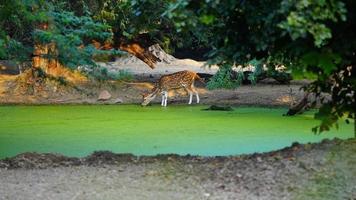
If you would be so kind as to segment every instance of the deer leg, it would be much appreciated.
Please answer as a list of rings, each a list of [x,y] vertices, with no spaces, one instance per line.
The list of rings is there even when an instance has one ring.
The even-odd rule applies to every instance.
[[[165,93],[163,92],[160,94],[162,95],[161,106],[164,106],[165,98]]]
[[[191,89],[194,93],[195,94],[197,99],[197,103],[201,102],[200,101],[199,95],[194,86],[193,84],[191,87]]]
[[[187,92],[188,93],[190,98],[189,99],[188,105],[189,104],[193,103],[192,102],[192,97],[193,93],[192,93],[191,89],[185,86],[184,87],[184,88]]]
[[[168,96],[168,92],[166,90],[165,92],[165,100],[164,104],[165,108],[167,105]]]
[[[187,104],[191,104],[192,102],[193,92],[189,90],[189,103]]]

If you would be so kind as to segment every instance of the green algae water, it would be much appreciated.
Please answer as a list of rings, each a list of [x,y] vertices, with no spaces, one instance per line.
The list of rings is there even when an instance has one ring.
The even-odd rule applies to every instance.
[[[332,138],[336,137],[345,139],[353,137],[353,124],[339,123],[339,130],[333,129],[320,135],[313,134],[311,128],[320,122],[313,119],[313,112],[293,117],[283,117],[282,115],[288,109],[278,108],[267,108],[239,107],[230,112],[218,111],[203,111],[207,106],[169,106],[165,108],[158,106],[143,107],[136,105],[77,105],[55,106],[0,106],[0,158],[12,156],[25,152],[45,152],[58,153],[70,156],[85,156],[97,150],[108,150],[117,153],[131,153],[137,155],[151,155],[172,153],[184,155],[189,154],[194,155],[213,156],[234,155],[275,150],[291,145],[295,141],[302,143],[316,142],[326,138]]]

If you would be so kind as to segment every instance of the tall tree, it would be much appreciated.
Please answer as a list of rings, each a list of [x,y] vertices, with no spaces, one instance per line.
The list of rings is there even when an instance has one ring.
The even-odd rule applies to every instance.
[[[0,53],[1,58],[15,60],[20,63],[25,62],[32,62],[32,67],[37,68],[41,68],[43,71],[56,76],[64,76],[66,79],[71,72],[63,66],[76,70],[79,66],[97,66],[92,58],[94,54],[107,53],[107,52],[98,50],[88,42],[94,40],[105,41],[112,38],[110,27],[100,22],[95,22],[90,16],[75,16],[73,12],[58,11],[52,3],[40,0],[18,0],[10,1],[6,0],[0,3],[0,43],[3,47]],[[119,52],[109,52],[113,54]]]

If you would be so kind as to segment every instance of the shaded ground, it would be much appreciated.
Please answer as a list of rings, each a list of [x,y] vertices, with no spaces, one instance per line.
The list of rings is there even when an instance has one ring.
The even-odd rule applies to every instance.
[[[352,200],[356,198],[356,139],[346,141],[336,140],[325,140],[319,144],[293,145],[282,150],[268,153],[231,157],[200,157],[169,155],[150,157],[138,157],[130,155],[120,155],[109,152],[97,152],[85,158],[69,158],[58,155],[28,153],[0,161],[0,199],[269,199],[345,199]]]

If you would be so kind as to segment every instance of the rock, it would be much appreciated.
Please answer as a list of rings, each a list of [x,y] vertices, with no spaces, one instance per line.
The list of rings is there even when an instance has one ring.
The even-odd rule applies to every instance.
[[[19,70],[20,68],[16,63],[10,60],[0,60],[0,74],[4,74],[15,75],[20,74],[20,70]]]
[[[124,103],[122,102],[124,101],[120,98],[116,98],[114,102],[116,104]]]
[[[110,99],[111,98],[111,94],[106,90],[104,90],[99,94],[98,101],[105,101]]]
[[[50,98],[49,97],[48,94],[42,94],[42,97],[46,99]]]

